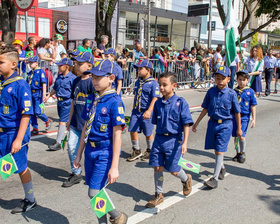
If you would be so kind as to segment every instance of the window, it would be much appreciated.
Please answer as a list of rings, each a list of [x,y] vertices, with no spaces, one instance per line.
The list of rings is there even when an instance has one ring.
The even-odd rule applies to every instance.
[[[36,33],[35,26],[36,25],[35,22],[35,17],[28,16],[27,19],[28,33]],[[21,15],[20,18],[20,32],[26,32],[25,16],[23,15]]]
[[[38,24],[39,30],[38,30],[39,32],[38,33],[40,37],[49,38],[50,38],[50,19],[48,18],[40,18],[39,16],[38,20]]]

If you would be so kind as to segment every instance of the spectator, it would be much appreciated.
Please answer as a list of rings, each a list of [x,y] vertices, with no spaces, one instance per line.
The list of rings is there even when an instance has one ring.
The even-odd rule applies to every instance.
[[[222,53],[222,47],[220,46],[219,45],[216,49],[216,51],[213,57],[212,62],[213,68],[215,72],[217,69],[218,68],[221,66],[222,60],[221,51]]]
[[[34,36],[30,36],[28,39],[28,45],[23,48],[23,51],[24,49],[27,53],[27,57],[29,57],[27,58],[32,57],[36,55],[36,44],[37,44],[36,40]]]
[[[62,43],[63,39],[63,36],[60,34],[56,34],[55,36],[54,43],[55,41],[55,45],[53,46],[55,46],[57,50],[57,54],[55,60],[57,62],[59,62],[62,58],[61,59],[61,54],[64,53],[66,54],[66,51]]]
[[[189,54],[189,63],[191,71],[191,76],[194,80],[196,77],[196,73],[198,66],[197,68],[196,61],[196,57],[197,51],[196,47],[192,47],[191,50],[191,52]]]
[[[101,39],[101,42],[98,46],[98,48],[101,52],[102,55],[106,50],[106,45],[107,45],[109,41],[109,37],[106,35],[102,35],[100,39]]]
[[[76,49],[79,50],[80,52],[84,52],[86,51],[91,53],[92,55],[92,52],[90,48],[91,43],[89,39],[85,38],[84,40],[83,38],[82,45],[81,45]]]
[[[0,41],[0,48],[2,48],[6,46],[6,43],[4,41]]]
[[[52,51],[53,46],[51,44],[51,40],[47,38],[42,38],[37,45],[37,53],[41,60],[41,66],[45,68],[48,66],[47,62],[55,62],[55,61],[54,54],[53,56],[54,51]]]
[[[102,58],[103,57],[99,55],[101,55],[101,50],[99,48],[95,47],[93,47],[92,50],[92,54],[94,57],[94,59],[101,60]]]
[[[21,75],[25,75],[26,73],[26,62],[25,64],[26,56],[26,51],[21,49],[23,48],[23,42],[20,40],[16,39],[12,44],[17,50],[19,55],[19,64],[18,62],[19,74]]]
[[[160,74],[164,72],[165,64],[166,63],[162,55],[161,54],[160,50],[157,48],[155,49],[154,49],[152,54],[153,54],[151,58],[156,60],[153,61],[154,67],[153,66],[154,71],[154,75],[152,76],[156,77],[159,73]]]
[[[140,61],[138,60],[142,60],[146,59],[145,55],[143,54],[141,50],[142,50],[141,44],[138,42],[135,44],[135,49],[133,49],[135,61],[134,60],[134,64],[136,64]]]
[[[181,51],[178,57],[178,60],[188,60],[189,58],[188,50],[189,51],[187,48],[183,48],[182,53]]]
[[[127,93],[128,92],[131,92],[131,88],[128,88],[130,86],[131,82],[131,74],[133,70],[132,62],[134,61],[134,56],[128,48],[124,49],[123,48],[123,53],[118,57],[117,61],[120,66],[121,66],[123,73],[123,87],[127,88]]]

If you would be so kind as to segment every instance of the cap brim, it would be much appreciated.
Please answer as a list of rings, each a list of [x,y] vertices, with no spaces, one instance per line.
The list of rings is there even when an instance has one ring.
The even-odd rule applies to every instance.
[[[86,71],[82,74],[88,75],[86,74],[93,74],[93,75],[102,77],[103,76],[109,76],[110,74],[106,72],[95,69],[93,70]]]
[[[79,62],[88,62],[88,61],[83,59],[78,56],[77,57],[73,57],[73,59],[71,58],[73,60],[75,60]]]
[[[230,76],[225,74],[225,73],[218,72],[214,72],[213,75],[219,74],[225,77],[226,77]]]

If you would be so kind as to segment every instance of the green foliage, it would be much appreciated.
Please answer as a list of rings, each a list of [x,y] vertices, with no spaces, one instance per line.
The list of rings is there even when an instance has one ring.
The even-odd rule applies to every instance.
[[[252,36],[251,41],[251,47],[258,45],[259,45],[258,37],[258,33],[256,33]]]
[[[275,28],[271,33],[273,34],[277,34],[280,35],[280,28]]]
[[[262,15],[260,14],[265,14],[269,16],[270,17],[274,17],[272,16],[278,15],[276,19],[275,17],[276,21],[278,19],[280,19],[279,13],[280,11],[280,7],[279,0],[253,0],[254,2],[258,2],[258,7],[255,14],[258,17]]]

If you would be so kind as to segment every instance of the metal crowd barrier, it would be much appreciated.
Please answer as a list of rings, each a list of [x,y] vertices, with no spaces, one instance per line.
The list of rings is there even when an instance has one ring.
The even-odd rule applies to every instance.
[[[212,83],[212,73],[206,74],[204,66],[198,61],[193,63],[186,60],[169,60],[165,63],[162,63],[162,61],[155,59],[149,59],[153,64],[153,69],[152,73],[153,77],[157,80],[160,74],[166,72],[171,72],[177,74],[178,84],[179,88],[198,88],[196,87],[208,88],[210,83]],[[122,94],[128,95],[132,95],[135,83],[138,79],[137,72],[136,68],[134,68],[134,64],[138,62],[129,61],[124,65],[120,65],[123,70],[123,77]],[[58,66],[54,63],[45,61],[41,61],[40,66],[45,72],[47,77],[47,92],[51,92],[54,82],[58,75]],[[26,73],[21,72],[22,71],[21,66],[19,69],[20,74],[26,78],[28,74],[26,74],[30,70],[27,65]]]

